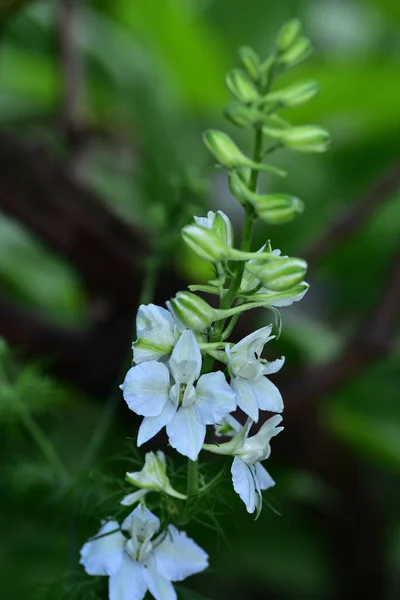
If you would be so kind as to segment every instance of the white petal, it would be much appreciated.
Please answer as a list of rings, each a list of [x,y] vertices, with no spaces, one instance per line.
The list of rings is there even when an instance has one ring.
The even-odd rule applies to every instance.
[[[136,321],[136,331],[137,337],[145,337],[150,331],[157,330],[163,333],[164,336],[169,335],[169,340],[174,343],[173,333],[175,325],[172,315],[165,309],[154,304],[140,305],[138,311]]]
[[[158,572],[171,581],[181,581],[193,574],[205,570],[208,566],[208,556],[205,551],[183,532],[178,531],[173,525],[169,526],[167,534],[163,541],[155,549],[154,554],[157,564]]]
[[[267,375],[275,373],[279,371],[282,367],[285,361],[285,357],[281,357],[281,358],[274,361],[270,361],[265,364],[263,368],[263,375]]]
[[[126,517],[121,526],[124,531],[128,531],[134,539],[138,538],[142,541],[147,537],[157,532],[160,526],[160,521],[153,513],[142,504],[140,504]]]
[[[199,422],[205,424],[215,424],[227,414],[235,410],[236,406],[236,395],[227,383],[224,374],[220,371],[203,375],[199,379],[196,388],[196,400],[194,404],[194,408]]]
[[[254,478],[249,467],[239,458],[235,456],[231,469],[233,485],[234,489],[238,494],[246,506],[247,511],[252,514],[255,510],[257,505],[257,493]]]
[[[147,585],[143,576],[143,569],[142,565],[130,558],[125,552],[120,570],[111,576],[109,580],[109,600],[142,600],[147,590]]]
[[[161,575],[157,570],[157,565],[154,557],[150,557],[147,567],[143,569],[143,575],[149,590],[156,600],[176,600],[177,596],[171,581]]]
[[[254,352],[258,355],[260,355],[264,346],[267,342],[276,336],[270,336],[272,329],[272,325],[269,325],[259,329],[248,335],[239,342],[232,347],[231,352],[248,351]]]
[[[255,422],[257,422],[259,409],[257,399],[252,390],[251,385],[254,380],[249,380],[239,377],[232,377],[230,384],[237,396],[236,400],[239,407],[246,414]]]
[[[283,402],[282,397],[277,387],[265,377],[263,376],[255,380],[249,380],[242,378],[234,378],[234,388],[238,396],[238,406],[256,422],[258,419],[258,409],[276,412],[282,412],[283,408]]]
[[[94,539],[88,541],[82,548],[80,554],[80,564],[82,564],[89,575],[110,575],[118,571],[121,565],[124,551],[125,538],[119,529],[119,524],[115,521],[108,521],[102,525]],[[110,535],[103,535],[108,533]]]
[[[254,466],[255,470],[255,474],[258,486],[260,490],[266,490],[275,485],[275,482],[264,467],[263,467],[261,463],[256,463]]]
[[[157,434],[162,428],[168,424],[175,414],[177,409],[176,405],[169,400],[168,400],[159,416],[151,417],[145,417],[142,422],[139,429],[138,434],[137,444],[139,447]]]
[[[130,506],[138,502],[147,494],[149,490],[143,489],[134,492],[127,495],[122,499],[120,503],[125,506]]]
[[[148,417],[160,415],[168,399],[168,395],[170,387],[170,377],[168,369],[164,364],[156,361],[150,361],[138,365],[130,369],[127,374],[124,382],[121,386],[124,398],[129,408],[137,414]]]
[[[232,415],[229,414],[224,416],[224,418],[217,423],[215,427],[215,434],[219,437],[233,437],[242,430],[242,426],[240,422],[235,419]]]
[[[192,460],[196,460],[204,442],[206,430],[206,425],[199,423],[193,405],[189,407],[180,407],[170,422],[167,426],[167,432],[171,446],[183,455],[188,457]]]
[[[195,381],[199,376],[202,363],[201,351],[192,331],[186,329],[182,334],[172,353],[169,363],[170,368],[175,380],[180,383],[187,383]]]

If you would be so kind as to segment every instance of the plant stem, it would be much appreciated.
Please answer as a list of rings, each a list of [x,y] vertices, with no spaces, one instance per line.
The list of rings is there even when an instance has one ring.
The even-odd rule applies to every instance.
[[[190,459],[188,459],[187,476],[187,495],[189,500],[198,494],[199,488],[199,474],[198,461],[193,461]]]
[[[55,472],[59,474],[60,478],[63,482],[67,482],[70,478],[67,470],[63,464],[54,447],[44,432],[33,417],[28,411],[22,410],[21,413],[22,422],[41,451],[44,456]]]

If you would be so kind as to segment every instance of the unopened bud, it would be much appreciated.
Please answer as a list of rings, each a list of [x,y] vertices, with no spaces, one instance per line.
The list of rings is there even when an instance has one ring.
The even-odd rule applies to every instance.
[[[211,262],[218,262],[225,259],[229,250],[226,245],[218,235],[212,230],[206,227],[196,224],[192,225],[188,225],[183,228],[181,234],[184,241],[199,259]]]
[[[241,102],[246,104],[258,100],[259,96],[257,88],[248,74],[240,69],[233,69],[226,75],[226,84],[230,92]]]
[[[195,294],[194,293],[182,291],[177,293],[177,294],[168,304],[171,311],[182,324],[192,330],[197,331],[203,331],[210,326],[213,321],[216,320],[216,311],[204,300]]]
[[[252,201],[252,206],[253,205],[259,218],[268,223],[273,225],[284,224],[294,219],[298,214],[302,213],[304,209],[304,205],[302,201],[296,197],[286,194],[269,194],[267,195],[260,195]]]
[[[304,125],[285,130],[283,132],[279,139],[284,146],[300,152],[309,153],[318,153],[326,151],[328,149],[330,142],[330,137],[328,132],[324,129],[322,127],[310,125]]]
[[[283,52],[289,49],[298,38],[300,36],[302,27],[299,19],[292,19],[283,25],[277,37],[277,45],[278,51]]]
[[[225,108],[224,112],[224,116],[230,121],[237,126],[242,127],[247,127],[252,126],[262,120],[262,115],[258,109],[254,106],[248,106],[244,105],[239,102],[232,102]]]
[[[320,89],[317,82],[311,80],[302,82],[296,83],[283,89],[272,92],[263,98],[262,104],[278,104],[284,108],[298,106],[308,101],[317,95]]]
[[[232,224],[228,216],[221,211],[214,212],[209,210],[206,217],[194,217],[196,224],[211,230],[229,247],[233,247],[233,229]]]
[[[289,68],[294,66],[302,62],[312,54],[313,48],[311,43],[309,39],[305,37],[299,37],[292,45],[289,49],[279,56],[279,61],[282,66]]]
[[[203,139],[206,146],[222,165],[231,168],[249,167],[256,170],[265,171],[270,171],[280,176],[286,176],[285,172],[271,165],[258,163],[250,159],[242,153],[230,137],[222,131],[214,130],[207,130],[203,135]]]
[[[243,46],[239,48],[238,54],[242,64],[247,73],[254,81],[258,81],[260,77],[260,72],[261,62],[259,57],[255,51],[251,48],[247,46]]]
[[[262,265],[248,263],[246,268],[259,279],[262,285],[273,291],[284,291],[292,288],[299,283],[303,281],[307,268],[307,263],[303,259],[293,258],[283,258],[279,257],[271,260]]]

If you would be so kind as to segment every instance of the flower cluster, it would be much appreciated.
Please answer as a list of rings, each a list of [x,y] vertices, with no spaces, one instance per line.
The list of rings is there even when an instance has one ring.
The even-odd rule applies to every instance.
[[[288,22],[281,30],[272,53],[264,62],[250,47],[240,48],[241,67],[228,72],[227,85],[234,98],[224,114],[237,126],[252,128],[255,134],[253,158],[247,157],[227,134],[221,131],[209,130],[204,135],[204,143],[227,173],[231,193],[245,209],[245,222],[239,247],[235,247],[233,227],[229,217],[219,210],[196,218],[181,230],[183,241],[198,258],[211,264],[214,275],[205,285],[191,285],[188,290],[179,292],[163,308],[150,303],[139,306],[136,321],[137,340],[133,343],[133,364],[120,387],[128,408],[142,418],[136,443],[140,447],[165,428],[170,446],[187,459],[187,495],[176,489],[167,474],[166,457],[162,451],[147,453],[142,470],[126,473],[126,480],[137,489],[122,498],[122,506],[139,505],[121,524],[111,520],[103,524],[97,536],[83,546],[82,563],[89,574],[101,574],[110,576],[110,600],[141,600],[147,589],[158,600],[173,600],[176,596],[172,583],[207,568],[207,554],[173,524],[188,523],[192,499],[198,504],[211,485],[202,473],[199,477],[198,458],[201,450],[232,457],[231,471],[233,487],[250,513],[261,513],[263,491],[273,487],[274,481],[262,464],[271,454],[271,438],[280,433],[284,405],[280,391],[269,377],[283,368],[284,356],[271,361],[263,358],[264,345],[279,336],[281,328],[280,308],[301,300],[309,288],[305,278],[307,263],[300,258],[283,255],[267,241],[257,252],[251,251],[252,228],[256,218],[271,226],[291,221],[303,211],[303,201],[287,193],[258,193],[258,172],[266,171],[280,177],[287,174],[263,160],[274,150],[285,148],[300,152],[321,152],[328,148],[329,136],[321,127],[312,125],[294,127],[277,112],[309,101],[318,91],[317,83],[308,81],[272,91],[272,86],[279,75],[303,61],[311,53],[311,43],[302,35],[299,21]],[[264,307],[275,319],[235,343],[229,339],[242,312]],[[168,517],[163,525],[145,506],[149,494],[156,494]],[[220,302],[211,304],[197,292],[215,295]],[[173,520],[179,512],[182,516],[179,522]],[[242,416],[238,420],[233,415],[237,410]],[[272,144],[263,148],[264,139]],[[250,433],[256,423],[256,433]]]

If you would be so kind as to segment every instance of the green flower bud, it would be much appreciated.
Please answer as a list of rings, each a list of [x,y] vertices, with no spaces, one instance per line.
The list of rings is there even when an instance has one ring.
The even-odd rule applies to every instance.
[[[328,149],[330,142],[330,137],[328,132],[324,129],[322,127],[310,125],[304,125],[285,130],[280,137],[280,141],[285,147],[293,149],[300,152],[309,153],[318,153],[326,151]]]
[[[243,204],[247,202],[253,206],[259,218],[270,224],[279,224],[291,221],[295,216],[303,211],[304,207],[303,202],[297,198],[288,194],[266,194],[262,195],[252,192],[242,178],[236,171],[229,174],[229,186],[232,194]]]
[[[307,268],[307,263],[303,259],[279,257],[269,261],[262,265],[247,263],[246,268],[259,279],[262,284],[269,289],[275,291],[283,291],[288,290],[303,281]]]
[[[279,56],[278,60],[280,64],[284,67],[288,68],[293,67],[302,62],[312,54],[313,48],[311,43],[309,39],[305,37],[299,37],[292,45],[289,49]]]
[[[226,75],[226,84],[230,92],[241,102],[246,104],[258,100],[259,96],[257,88],[247,73],[239,69],[233,69]]]
[[[220,239],[229,247],[233,247],[233,229],[232,224],[229,218],[226,214],[221,211],[216,211],[213,224],[213,230]]]
[[[183,291],[177,293],[175,297],[168,303],[168,307],[178,320],[185,326],[195,331],[203,331],[210,326],[212,322],[216,320],[217,312],[204,300],[195,294],[190,292]]]
[[[273,166],[254,162],[242,153],[230,137],[222,131],[214,130],[207,130],[203,135],[203,139],[206,146],[221,164],[229,168],[249,167],[253,169],[265,171],[270,171],[280,176],[286,176],[285,172]]]
[[[279,52],[283,52],[289,49],[296,40],[297,40],[301,33],[302,28],[301,23],[298,19],[292,19],[283,25],[277,37],[277,47]]]
[[[286,194],[269,194],[265,195],[259,195],[258,198],[253,200],[252,204],[254,207],[259,218],[268,223],[273,225],[284,224],[294,219],[298,214],[302,213],[304,209],[304,205],[302,201],[296,197]]]
[[[196,224],[188,225],[182,229],[181,234],[184,241],[195,254],[202,260],[213,262],[218,262],[224,260],[227,256],[229,249],[216,232],[209,228]]]
[[[264,105],[278,104],[283,108],[294,107],[302,104],[308,101],[317,95],[320,89],[318,83],[311,80],[309,81],[299,82],[280,90],[272,92],[263,98],[262,103]]]
[[[238,51],[239,57],[244,68],[247,73],[253,80],[257,82],[260,77],[260,73],[261,61],[259,57],[255,51],[251,48],[247,46],[241,46]]]
[[[262,120],[262,115],[256,107],[252,106],[246,106],[238,102],[232,102],[225,108],[224,112],[224,116],[230,121],[237,126],[242,127],[247,127],[252,126]]]

